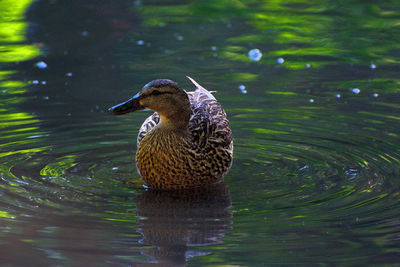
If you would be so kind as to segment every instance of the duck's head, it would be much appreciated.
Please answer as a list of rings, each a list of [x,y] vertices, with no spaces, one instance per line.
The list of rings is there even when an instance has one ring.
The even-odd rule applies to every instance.
[[[179,121],[183,120],[188,121],[190,116],[190,104],[188,96],[185,91],[178,86],[178,84],[173,81],[166,79],[158,79],[150,82],[143,87],[143,89],[130,99],[109,109],[109,112],[114,115],[122,115],[127,113],[145,109],[149,109],[158,112],[161,116],[162,122]]]

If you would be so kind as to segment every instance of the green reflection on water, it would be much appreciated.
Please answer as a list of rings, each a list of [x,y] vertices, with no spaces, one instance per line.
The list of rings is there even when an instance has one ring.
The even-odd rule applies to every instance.
[[[4,43],[0,47],[0,62],[16,62],[29,60],[39,55],[40,53],[39,49],[35,46],[22,43],[26,40],[25,36],[28,23],[24,21],[26,11],[33,1],[34,0],[4,0],[0,2],[0,42]]]
[[[0,211],[0,217],[5,218],[14,219],[15,217],[15,215],[13,215],[6,211]]]
[[[8,45],[6,46],[0,46],[0,62],[16,62],[29,60],[38,56],[40,53],[38,49],[31,45]]]
[[[2,92],[2,100],[0,103],[0,128],[2,131],[1,139],[7,142],[1,143],[0,157],[6,157],[18,154],[28,154],[41,152],[47,150],[49,146],[36,147],[28,145],[36,143],[33,137],[46,134],[36,126],[39,122],[35,115],[27,112],[16,105],[26,101],[24,95],[27,91],[26,87],[28,83],[13,78],[19,74],[16,70],[8,70],[2,69],[0,72],[0,88]],[[25,20],[25,15],[33,0],[19,0],[13,1],[5,0],[0,2],[0,42],[3,42],[0,46],[0,62],[7,63],[18,62],[27,60],[31,60],[40,54],[40,50],[33,45],[26,43],[26,35],[28,24]]]
[[[232,0],[222,0],[218,1],[196,1],[186,4],[170,4],[164,5],[159,3],[156,5],[143,5],[136,8],[142,16],[144,26],[164,26],[170,23],[184,22],[196,20],[197,21],[228,21],[228,18],[233,17],[239,17],[246,14],[242,11],[247,11],[246,1]]]
[[[0,41],[5,42],[20,42],[25,40],[25,32],[27,23],[22,21],[27,9],[34,0],[4,0],[0,2]]]
[[[227,1],[195,1],[189,4],[145,5],[135,8],[142,16],[142,22],[144,26],[157,27],[175,23],[199,21],[234,23],[237,19],[244,20],[246,24],[252,26],[253,30],[232,35],[227,35],[224,43],[219,45],[218,57],[239,62],[251,62],[247,55],[249,48],[248,43],[262,50],[263,56],[259,63],[270,64],[279,56],[285,59],[285,67],[292,69],[305,69],[305,62],[314,68],[322,67],[333,62],[360,64],[369,64],[373,61],[378,64],[399,62],[398,58],[394,56],[389,52],[399,48],[400,38],[400,20],[391,9],[395,2],[375,3],[359,1],[300,1],[296,0],[286,1],[258,1],[244,0],[225,3]]]
[[[280,131],[269,129],[258,128],[254,128],[253,131],[256,133],[261,133],[271,135],[277,134],[275,135],[285,134],[289,134],[289,132]]]
[[[75,155],[69,155],[63,157],[56,162],[51,163],[47,165],[40,171],[40,175],[56,177],[62,176],[65,172],[67,170],[73,167],[77,164]]]

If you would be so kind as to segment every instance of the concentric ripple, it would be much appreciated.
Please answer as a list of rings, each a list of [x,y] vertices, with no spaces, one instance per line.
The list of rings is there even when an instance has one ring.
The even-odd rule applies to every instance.
[[[287,253],[301,255],[297,262],[309,263],[314,261],[319,252],[330,251],[331,255],[344,252],[349,262],[371,262],[372,255],[368,252],[373,246],[379,260],[391,256],[390,249],[386,250],[399,235],[399,228],[393,229],[393,224],[398,218],[394,211],[399,203],[400,144],[398,140],[398,118],[396,114],[398,107],[382,111],[382,105],[390,106],[390,98],[367,106],[369,111],[348,107],[360,99],[351,99],[347,102],[329,103],[327,99],[323,99],[324,103],[296,106],[293,97],[271,98],[263,104],[269,108],[247,109],[235,108],[231,110],[234,128],[244,134],[236,139],[236,166],[233,170],[234,174],[227,179],[241,189],[235,194],[240,195],[233,204],[235,218],[244,224],[259,230],[253,233],[260,243],[254,242],[249,237],[234,241],[253,245],[248,249],[265,253],[265,249],[260,249],[262,241],[270,243],[271,253],[278,247]],[[375,238],[382,235],[386,237],[379,246]],[[270,259],[271,263],[281,263],[282,259],[278,257]],[[274,103],[284,103],[292,108],[282,107]],[[358,251],[355,255],[347,255],[345,251],[354,254],[354,248]],[[252,172],[251,176],[245,174],[246,170]],[[331,249],[330,246],[337,246],[336,251]],[[301,238],[304,245],[298,246]],[[260,226],[264,221],[265,227]]]

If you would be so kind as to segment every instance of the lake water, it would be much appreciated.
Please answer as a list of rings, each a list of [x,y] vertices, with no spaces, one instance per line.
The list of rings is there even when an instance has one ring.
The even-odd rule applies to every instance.
[[[296,1],[177,1],[112,1],[2,0],[0,7],[0,264],[8,266],[185,266],[274,266],[283,264],[320,265],[379,265],[400,264],[400,6],[398,1]],[[144,189],[134,164],[137,131],[149,113],[142,112],[116,117],[106,113],[107,108],[131,97],[146,83],[157,78],[172,78],[188,91],[195,89],[184,75],[190,75],[216,95],[230,118],[235,143],[234,162],[223,183],[192,192],[155,192]]]

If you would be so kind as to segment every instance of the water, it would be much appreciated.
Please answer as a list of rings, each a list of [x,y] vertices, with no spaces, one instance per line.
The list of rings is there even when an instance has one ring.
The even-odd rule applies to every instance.
[[[400,241],[399,175],[400,170],[399,115],[399,98],[400,15],[397,1],[374,4],[363,1],[300,2],[296,1],[192,1],[170,1],[163,6],[151,1],[6,1],[0,2],[0,188],[0,264],[5,265],[84,265],[91,266],[157,264],[161,266],[266,266],[284,264],[362,265],[369,264],[398,264]],[[114,118],[105,112],[107,108],[133,95],[145,84],[154,78],[171,78],[188,90],[194,89],[184,75],[192,76],[207,89],[218,91],[216,96],[228,112],[235,138],[235,162],[224,183],[199,191],[174,194],[148,191],[143,188],[133,163],[137,131],[148,113],[142,112]],[[247,53],[257,48],[262,56],[253,61]]]

